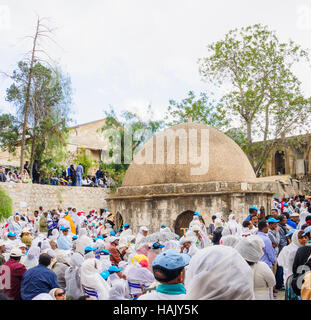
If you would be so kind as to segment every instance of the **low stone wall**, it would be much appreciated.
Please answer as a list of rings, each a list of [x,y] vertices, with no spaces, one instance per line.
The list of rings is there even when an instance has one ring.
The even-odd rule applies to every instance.
[[[87,187],[68,187],[33,184],[2,183],[1,183],[0,182],[0,187],[4,189],[11,198],[13,202],[13,213],[18,212],[24,212],[28,209],[30,214],[40,206],[47,210],[61,208],[66,208],[70,205],[78,210],[87,212],[94,209],[99,211],[106,207],[105,198],[109,192],[108,189]]]

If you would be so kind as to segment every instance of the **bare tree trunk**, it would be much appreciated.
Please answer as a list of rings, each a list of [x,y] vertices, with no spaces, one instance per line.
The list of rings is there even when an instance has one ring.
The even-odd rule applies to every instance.
[[[24,112],[24,118],[22,135],[21,146],[20,168],[21,174],[21,178],[23,178],[24,155],[25,151],[25,142],[27,127],[28,118],[28,114],[30,102],[30,90],[32,79],[33,67],[35,59],[35,54],[38,36],[39,33],[40,21],[38,17],[37,23],[36,32],[34,37],[32,53],[31,57],[31,61],[29,70],[27,86],[26,91],[26,98]]]

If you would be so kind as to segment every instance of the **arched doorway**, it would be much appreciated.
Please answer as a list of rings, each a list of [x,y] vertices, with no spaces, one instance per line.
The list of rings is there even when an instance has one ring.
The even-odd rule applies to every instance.
[[[116,232],[120,231],[120,229],[123,224],[123,219],[122,215],[118,212],[117,211],[115,218],[115,230]]]
[[[285,174],[285,152],[283,151],[277,151],[275,154],[275,173],[276,175],[283,174],[281,175]]]
[[[180,237],[184,235],[185,229],[188,229],[189,225],[193,218],[194,211],[192,211],[188,210],[180,214],[177,218],[175,222],[175,233],[179,235]]]

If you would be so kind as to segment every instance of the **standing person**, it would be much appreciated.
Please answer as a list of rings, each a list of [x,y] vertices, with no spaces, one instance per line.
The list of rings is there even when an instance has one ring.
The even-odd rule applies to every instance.
[[[121,262],[123,259],[123,257],[117,248],[117,247],[119,243],[119,238],[115,237],[116,236],[111,236],[109,239],[110,244],[109,251],[111,255],[110,254],[110,259],[112,264],[118,266],[119,262]]]
[[[289,230],[289,228],[287,228],[287,219],[286,215],[283,214],[278,217],[279,222],[278,225],[280,240],[278,247],[278,255],[279,255],[283,248],[288,245],[288,241],[286,236]],[[274,287],[278,290],[282,290],[284,289],[283,276],[283,267],[279,265],[277,265],[276,274],[276,287]]]
[[[24,165],[24,168],[27,172],[29,176],[30,175],[29,164],[29,163],[27,160]]]
[[[103,172],[100,167],[96,172],[96,182],[95,183],[97,184],[99,179],[103,178]]]
[[[264,253],[264,249],[265,245],[263,239],[256,235],[252,235],[243,239],[234,247],[242,256],[250,266],[253,271],[254,275],[254,292],[256,300],[272,300],[273,295],[272,292],[274,286],[276,282],[275,277],[272,271],[265,262],[259,261]]]
[[[5,241],[1,239],[0,240],[0,266],[5,263],[5,259],[3,255],[3,254],[5,250]]]
[[[253,226],[251,230],[251,234],[257,234],[258,230],[258,224],[259,220],[257,215],[253,215],[250,220],[250,222],[251,222]]]
[[[269,226],[266,220],[261,220],[258,224],[258,231],[257,235],[261,237],[265,243],[264,254],[260,261],[266,262],[270,269],[272,269],[274,264],[276,263],[276,253],[273,246],[271,241],[268,235]]]
[[[76,170],[75,170],[73,165],[71,165],[70,168],[70,174],[72,186],[76,186],[77,178],[76,174]]]
[[[71,250],[72,248],[72,244],[69,239],[68,236],[69,231],[69,227],[63,226],[61,226],[60,229],[62,233],[60,237],[58,238],[57,243],[58,249],[63,250]]]
[[[215,223],[215,231],[213,232],[213,236],[212,240],[211,240],[214,245],[219,245],[220,240],[222,236],[223,227],[223,223],[220,218],[216,218]]]
[[[5,283],[3,291],[8,297],[14,300],[21,300],[21,286],[22,278],[24,274],[27,270],[25,266],[20,263],[21,258],[23,254],[21,250],[15,247],[10,252],[10,257],[8,261],[4,263],[1,267],[1,274],[3,279],[3,272],[6,280],[6,273],[8,273],[9,285],[8,287]]]
[[[84,169],[81,163],[80,162],[76,169],[77,184],[75,185],[79,186],[82,186],[82,178],[84,171]]]
[[[51,289],[59,287],[57,281],[57,277],[55,273],[47,267],[51,264],[51,256],[45,253],[42,253],[39,258],[39,265],[35,267],[28,269],[23,276],[21,287],[21,296],[23,300],[31,300],[39,294],[44,293],[49,293]]]
[[[39,184],[39,176],[40,178],[39,169],[39,165],[37,160],[35,160],[33,164],[32,173],[33,179],[33,183],[35,184]]]
[[[217,217],[215,216],[217,215],[213,215],[211,219],[212,219],[212,221],[209,225],[208,230],[208,234],[211,238],[213,234],[213,233],[215,230],[215,221]]]
[[[39,222],[39,232],[45,234],[43,235],[47,236],[48,230],[48,212],[44,211],[42,215]]]
[[[6,182],[7,178],[4,171],[2,166],[0,166],[0,182]]]
[[[34,222],[33,231],[35,236],[37,236],[39,231],[39,225],[40,219],[39,212],[40,211],[36,210],[34,212]]]

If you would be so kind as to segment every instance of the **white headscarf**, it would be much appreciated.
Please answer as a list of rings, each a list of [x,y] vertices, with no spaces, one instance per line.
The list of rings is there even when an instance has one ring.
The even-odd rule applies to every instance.
[[[253,273],[250,267],[236,249],[230,247],[218,245],[202,249],[196,254],[192,258],[189,265],[186,270],[185,283],[187,293],[185,300],[250,300],[254,299],[253,286]]]
[[[256,235],[250,235],[252,236],[245,237],[241,239],[239,243],[235,246],[235,248],[241,255],[246,261],[253,262],[257,262],[261,259],[264,254],[264,250],[265,246],[264,242],[261,237],[260,237]]]
[[[55,300],[57,299],[53,299],[51,295],[47,293],[42,293],[40,294],[39,294],[32,299],[33,300]]]
[[[231,235],[239,235],[241,230],[241,228],[237,222],[234,218],[235,218],[235,214],[231,214],[230,213],[229,218],[227,225]]]
[[[98,269],[97,268],[97,261],[94,257],[93,259],[88,259],[83,262],[81,269],[81,284],[86,287],[97,291],[99,301],[100,300],[108,300],[109,294],[109,290],[110,288],[107,282],[101,277],[99,273],[103,271]]]
[[[48,237],[50,238],[49,239],[54,241],[56,242],[59,236],[59,231],[57,229],[53,229],[52,231],[52,235]]]
[[[84,255],[84,251],[87,246],[93,246],[93,242],[90,237],[87,236],[87,231],[85,228],[81,228],[81,229],[79,232],[79,237],[76,241],[76,252],[78,252],[83,255]]]
[[[241,239],[237,236],[233,235],[228,235],[226,236],[222,236],[220,240],[220,244],[223,245],[233,247],[235,247],[240,240]]]
[[[128,300],[125,298],[126,288],[125,290],[126,283],[124,280],[120,279],[121,280],[115,280],[112,287],[109,291],[109,300]]]

